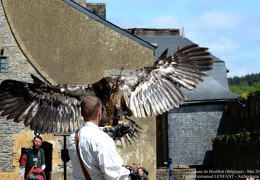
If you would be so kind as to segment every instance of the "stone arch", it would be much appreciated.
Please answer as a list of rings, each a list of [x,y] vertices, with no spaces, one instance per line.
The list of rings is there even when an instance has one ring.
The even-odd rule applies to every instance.
[[[34,137],[34,132],[29,130],[21,130],[19,134],[13,134],[13,140],[14,144],[12,149],[14,154],[13,165],[15,169],[15,173],[16,171],[18,174],[19,165],[19,161],[21,154],[21,150],[22,148],[26,148],[32,146],[32,141]],[[45,143],[47,148],[52,148],[52,151],[46,151],[49,152],[47,153],[52,152],[51,156],[52,160],[52,166],[50,170],[52,172],[57,172],[60,165],[62,165],[62,162],[60,158],[59,157],[59,153],[61,149],[60,149],[59,145],[59,141],[61,141],[61,137],[57,136],[55,136],[52,134],[44,134],[42,135],[41,135],[43,139],[43,143]]]

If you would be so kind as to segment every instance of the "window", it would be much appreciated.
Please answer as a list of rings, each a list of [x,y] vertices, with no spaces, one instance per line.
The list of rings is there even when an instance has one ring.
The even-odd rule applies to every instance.
[[[3,55],[4,51],[3,47],[1,50],[0,59],[0,73],[8,73],[8,56]]]

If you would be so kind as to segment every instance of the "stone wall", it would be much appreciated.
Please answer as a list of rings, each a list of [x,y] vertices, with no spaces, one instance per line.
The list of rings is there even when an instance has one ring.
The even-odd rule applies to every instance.
[[[186,166],[187,167],[173,167],[172,172],[172,179],[175,180],[195,180],[196,178],[196,169],[194,168],[190,168]],[[164,180],[169,179],[169,169],[163,168],[159,168],[158,170],[157,168],[157,173],[156,180]]]
[[[9,72],[10,73],[1,73],[0,76],[0,82],[5,79],[9,78],[18,80],[31,81],[30,74],[33,74],[37,76],[37,72],[36,71],[31,65],[28,61],[19,47],[11,31],[4,12],[3,9],[2,3],[0,0],[0,47],[5,49],[4,50],[4,55],[8,56]]]
[[[7,20],[3,11],[2,3],[0,3],[0,47],[4,47],[4,55],[9,56],[8,61],[9,65],[8,74],[2,73],[0,75],[0,82],[5,79],[9,78],[18,80],[31,81],[30,74],[31,73],[37,76],[37,73],[27,60],[20,49],[13,36],[8,25]],[[13,155],[12,147],[15,145],[12,139],[12,135],[18,133],[22,130],[26,129],[22,123],[18,124],[11,121],[7,121],[3,118],[0,118],[0,140],[1,138],[0,145],[0,172],[12,172],[16,169],[13,165],[14,153]],[[8,174],[4,173],[4,177],[13,177],[13,175],[9,176]]]
[[[191,166],[200,165],[204,165],[204,166],[212,164],[212,138],[219,134],[226,134],[225,112],[224,108],[225,104],[205,104],[201,105],[197,104],[195,105],[181,106],[181,107],[170,110],[168,114],[168,132],[171,136],[168,137],[169,155],[174,165],[193,165]]]

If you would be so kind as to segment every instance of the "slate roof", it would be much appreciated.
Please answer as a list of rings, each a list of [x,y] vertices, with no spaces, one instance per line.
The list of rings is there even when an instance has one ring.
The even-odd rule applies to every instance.
[[[171,54],[175,52],[178,48],[178,46],[183,47],[190,44],[194,44],[193,42],[186,38],[182,38],[181,36],[138,36],[141,38],[151,43],[157,44],[157,47],[155,51],[155,55],[154,57],[156,61],[160,55],[164,52],[164,50],[168,48],[168,54]]]
[[[213,69],[207,72],[208,76],[204,79],[206,80],[200,84],[195,90],[190,91],[182,87],[182,89],[187,99],[185,102],[186,103],[208,102],[225,101],[239,97],[240,96],[230,91],[228,86],[227,75],[226,76],[227,70],[225,64],[225,62],[213,56],[214,60]],[[179,36],[138,36],[141,38],[151,43],[156,43],[158,46],[155,52],[155,60],[159,59],[158,58],[165,49],[168,48],[168,55],[174,53],[178,48],[178,46],[184,47],[185,46],[194,43],[187,38],[177,35]]]

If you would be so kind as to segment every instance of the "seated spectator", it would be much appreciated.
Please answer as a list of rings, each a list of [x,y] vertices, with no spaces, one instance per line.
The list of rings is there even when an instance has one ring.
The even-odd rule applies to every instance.
[[[139,163],[132,163],[132,169],[133,167],[142,168],[143,172],[148,176],[149,175],[149,171],[145,168]]]
[[[248,178],[245,179],[247,180],[256,180],[252,177],[248,177]]]
[[[130,172],[129,179],[132,180],[137,180],[137,168],[138,170],[137,166],[136,166],[132,167],[132,168]]]
[[[137,180],[149,180],[149,178],[144,172],[142,168],[138,168],[137,171]]]

